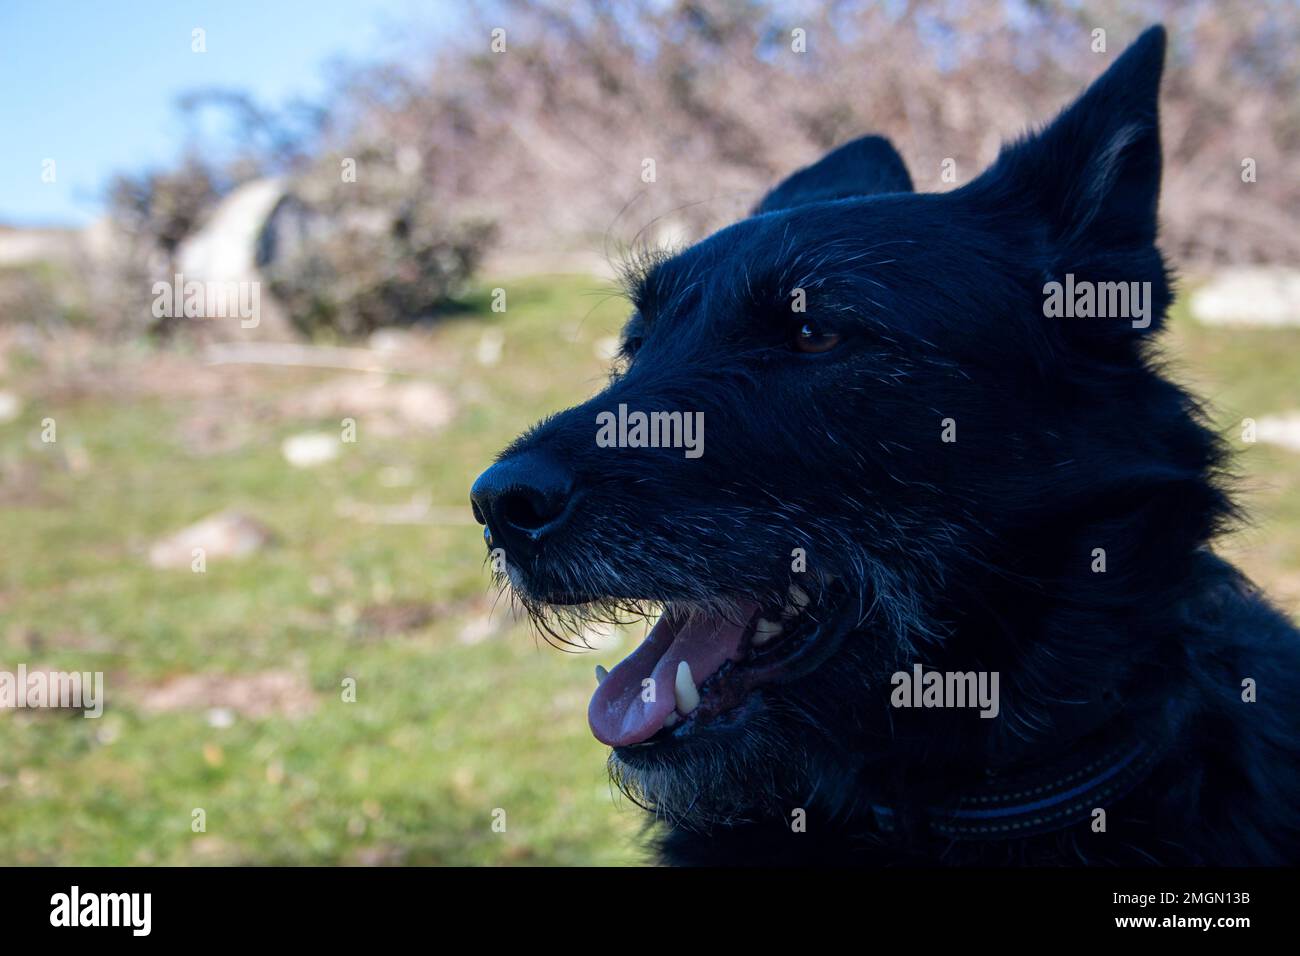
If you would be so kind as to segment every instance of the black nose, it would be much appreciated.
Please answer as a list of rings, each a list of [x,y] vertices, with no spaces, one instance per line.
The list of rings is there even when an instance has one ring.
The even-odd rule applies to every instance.
[[[508,557],[518,560],[535,556],[544,538],[559,529],[566,520],[573,495],[573,479],[564,467],[548,455],[534,450],[511,456],[495,464],[480,475],[471,488],[471,504],[475,518],[486,526],[485,537],[490,548],[503,547]]]

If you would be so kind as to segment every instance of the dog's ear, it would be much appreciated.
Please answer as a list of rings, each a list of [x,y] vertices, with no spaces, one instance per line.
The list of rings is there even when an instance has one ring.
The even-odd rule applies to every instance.
[[[822,201],[885,193],[912,192],[913,186],[903,161],[888,140],[878,136],[864,136],[837,148],[817,162],[794,173],[769,192],[753,211],[755,215]]]
[[[1086,92],[1041,131],[1003,149],[994,165],[965,189],[992,208],[1002,210],[1024,209],[1027,202],[1035,219],[1044,226],[1059,253],[1089,258],[1104,250],[1131,249],[1154,245],[1161,164],[1157,101],[1166,44],[1165,30],[1155,25],[1144,32]]]

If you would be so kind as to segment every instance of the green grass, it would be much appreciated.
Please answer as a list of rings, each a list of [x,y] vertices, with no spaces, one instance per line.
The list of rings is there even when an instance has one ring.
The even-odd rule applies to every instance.
[[[510,283],[507,313],[491,314],[486,292],[475,299],[479,313],[447,321],[431,334],[436,361],[427,377],[445,388],[460,407],[455,423],[435,436],[367,437],[367,420],[359,415],[359,439],[339,459],[311,471],[290,468],[278,448],[286,434],[339,424],[267,415],[281,398],[332,375],[272,369],[238,370],[244,390],[197,397],[47,387],[39,367],[12,377],[2,386],[25,396],[23,417],[0,428],[0,472],[27,491],[0,514],[0,670],[33,665],[106,672],[108,706],[102,720],[31,711],[0,713],[0,863],[291,863],[392,862],[466,864],[636,862],[639,810],[610,795],[602,749],[585,728],[585,706],[596,661],[610,664],[617,651],[581,656],[556,652],[498,608],[499,631],[474,644],[459,639],[464,628],[491,611],[481,534],[468,520],[467,488],[495,452],[540,414],[598,390],[605,374],[595,344],[618,329],[621,306],[585,294],[601,285],[594,280],[560,278]],[[230,728],[212,727],[203,706],[154,714],[139,704],[148,691],[179,675],[210,673],[239,677],[283,669],[304,675],[316,702],[309,716],[239,717]],[[150,542],[228,505],[262,518],[277,533],[276,545],[244,561],[209,561],[206,573],[154,570],[145,558]],[[339,499],[396,505],[423,491],[461,522],[384,526],[337,515]],[[245,445],[224,454],[195,454],[181,439],[185,422],[197,412],[254,424]],[[368,606],[414,604],[432,607],[433,622],[404,633],[377,636],[352,623]],[[501,364],[483,368],[473,354],[488,324],[506,334]],[[379,477],[390,466],[404,466],[416,477],[410,487],[386,488]],[[56,419],[58,442],[43,446],[38,436],[44,417]],[[357,680],[357,702],[342,701],[343,678]],[[206,833],[191,832],[193,809],[207,813]],[[89,464],[69,469],[66,449],[78,449]],[[505,810],[505,832],[492,829],[496,809]]]
[[[454,422],[435,436],[383,437],[359,417],[360,439],[334,461],[312,470],[291,469],[279,453],[285,435],[339,424],[293,418],[279,410],[284,400],[334,373],[266,368],[194,371],[216,388],[169,387],[152,379],[159,356],[137,350],[105,354],[87,383],[15,354],[0,386],[24,396],[23,416],[0,429],[0,670],[23,664],[106,673],[108,706],[100,721],[48,712],[0,712],[0,864],[265,863],[614,864],[638,862],[639,810],[609,793],[602,748],[586,731],[585,710],[595,662],[611,664],[621,649],[571,656],[548,647],[497,608],[497,630],[475,641],[463,637],[491,611],[479,528],[467,522],[467,487],[495,452],[536,418],[595,392],[605,377],[597,346],[616,331],[625,307],[602,298],[597,280],[555,277],[507,283],[509,311],[494,315],[487,288],[471,297],[472,312],[447,320],[429,334],[427,378],[443,387],[459,406]],[[1177,315],[1168,348],[1176,370],[1213,403],[1217,425],[1236,437],[1241,419],[1300,407],[1300,332],[1206,330]],[[1233,441],[1242,452],[1243,487],[1258,524],[1228,544],[1230,555],[1293,607],[1300,601],[1300,454]],[[146,558],[149,543],[216,510],[234,506],[260,518],[276,532],[277,544],[243,561],[210,561],[206,573],[153,570]],[[159,713],[146,705],[158,688],[183,675],[215,674],[232,685],[268,671],[297,674],[309,713],[238,714],[231,726],[214,726],[203,701]],[[407,525],[373,524],[338,514],[339,500],[398,505],[424,490],[431,496],[439,521]],[[426,605],[432,622],[397,633],[375,633],[355,623],[369,608]],[[196,416],[239,431],[243,441],[229,450],[197,451],[185,437]],[[474,357],[481,335],[491,326],[506,336],[501,363],[485,368]],[[409,487],[388,487],[382,475],[396,465],[415,475]],[[58,443],[38,441],[45,417],[57,421]],[[341,682],[357,681],[357,702],[342,701]],[[195,808],[206,811],[206,833],[190,829]],[[492,828],[497,809],[505,810],[505,832]]]
[[[1213,423],[1236,454],[1237,492],[1248,513],[1249,524],[1220,545],[1220,550],[1261,584],[1294,617],[1300,609],[1300,453],[1264,443],[1244,443],[1242,421],[1300,409],[1300,329],[1245,329],[1209,328],[1198,324],[1188,317],[1184,294],[1174,312],[1165,350],[1172,374],[1204,401]]]

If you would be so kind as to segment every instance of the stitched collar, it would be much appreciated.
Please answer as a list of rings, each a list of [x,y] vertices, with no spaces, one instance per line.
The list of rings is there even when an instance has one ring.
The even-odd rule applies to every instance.
[[[1122,744],[1092,749],[1050,767],[1037,767],[1014,772],[987,771],[985,779],[964,792],[954,805],[928,808],[919,820],[933,836],[952,839],[991,840],[1024,837],[1058,830],[1090,820],[1094,809],[1104,808],[1130,791],[1150,772],[1165,748],[1148,741],[1130,740]],[[877,822],[883,832],[896,832],[903,827],[895,810],[889,806],[872,804]]]

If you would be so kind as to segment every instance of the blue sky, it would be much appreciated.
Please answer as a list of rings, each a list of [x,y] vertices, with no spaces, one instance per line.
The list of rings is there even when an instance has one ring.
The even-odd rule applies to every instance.
[[[0,0],[0,225],[81,225],[100,212],[103,187],[112,173],[163,164],[180,152],[184,125],[174,104],[178,96],[192,89],[217,86],[246,90],[261,104],[277,106],[294,97],[320,94],[332,59],[362,61],[399,53],[418,43],[430,43],[456,19],[454,4],[441,0],[109,0]],[[191,52],[191,35],[196,26],[205,30],[207,53]],[[55,159],[56,182],[41,182],[42,163]]]

